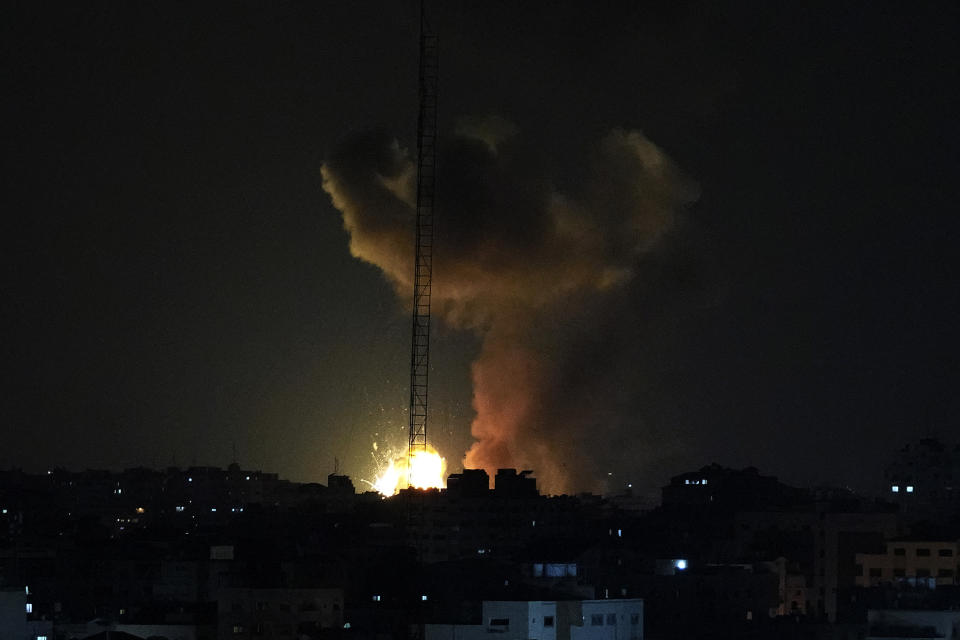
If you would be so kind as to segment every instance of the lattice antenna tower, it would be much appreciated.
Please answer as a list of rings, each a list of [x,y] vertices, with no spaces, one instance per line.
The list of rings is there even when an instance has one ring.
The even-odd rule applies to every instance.
[[[415,451],[427,449],[427,418],[428,396],[430,317],[433,254],[436,168],[438,83],[438,38],[427,22],[424,6],[421,1],[420,12],[419,92],[417,135],[417,153],[418,163],[416,205],[415,264],[412,321],[412,344],[411,355],[408,462]]]

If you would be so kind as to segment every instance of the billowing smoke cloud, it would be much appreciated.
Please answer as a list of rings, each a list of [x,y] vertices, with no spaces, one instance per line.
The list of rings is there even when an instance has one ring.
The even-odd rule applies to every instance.
[[[446,324],[475,331],[482,339],[481,351],[472,366],[475,417],[471,429],[476,441],[466,454],[464,466],[485,468],[493,474],[498,467],[534,468],[541,487],[552,493],[598,488],[573,479],[599,477],[590,434],[609,433],[623,423],[615,380],[616,357],[597,359],[598,349],[609,343],[601,333],[612,329],[603,316],[645,275],[644,259],[656,251],[684,208],[697,199],[698,189],[655,144],[638,131],[609,131],[577,165],[576,177],[559,184],[536,148],[523,145],[517,127],[505,120],[488,118],[462,121],[441,154],[437,221],[440,232],[434,275],[433,310]],[[364,132],[343,140],[322,168],[323,186],[342,215],[353,255],[379,267],[405,300],[412,292],[415,159],[392,138],[381,132]]]

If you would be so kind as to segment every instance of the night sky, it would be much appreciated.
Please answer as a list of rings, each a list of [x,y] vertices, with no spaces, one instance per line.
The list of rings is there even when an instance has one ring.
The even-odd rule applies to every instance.
[[[440,39],[442,168],[435,275],[474,273],[510,281],[521,268],[531,283],[570,283],[602,259],[627,276],[611,287],[583,285],[526,313],[520,298],[498,297],[436,320],[432,351],[430,439],[457,471],[471,443],[473,376],[484,372],[485,355],[524,354],[546,378],[532,397],[538,422],[513,441],[516,464],[552,461],[553,488],[615,490],[628,483],[648,495],[674,474],[710,463],[758,467],[791,483],[874,489],[884,462],[906,441],[926,434],[957,441],[957,209],[960,10],[955,2],[623,2],[447,2],[431,10]],[[339,168],[364,199],[363,180],[415,147],[418,9],[408,2],[231,3],[215,7],[153,3],[6,3],[0,8],[3,84],[3,377],[0,467],[81,469],[231,463],[273,471],[294,480],[323,482],[335,463],[356,479],[373,479],[373,442],[380,453],[405,446],[410,327],[408,301],[384,269],[352,256],[344,219],[325,188],[321,167]],[[599,245],[547,242],[549,211],[561,195],[576,222],[596,228]],[[632,180],[621,153],[636,142],[676,171],[667,182]],[[643,243],[622,228],[631,196],[640,202]],[[464,131],[493,129],[506,141],[495,152]],[[516,391],[507,365],[502,385]]]

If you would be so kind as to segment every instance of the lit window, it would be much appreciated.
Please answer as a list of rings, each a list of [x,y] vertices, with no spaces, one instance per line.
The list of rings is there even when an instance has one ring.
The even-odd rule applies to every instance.
[[[218,510],[215,507],[213,508],[211,508],[211,512],[215,512]]]
[[[25,593],[26,595],[30,595],[30,591],[29,586],[25,586]]]
[[[146,510],[142,507],[137,507],[136,509],[136,513],[141,514],[143,514],[145,511]]]
[[[622,529],[618,529],[617,531],[617,535],[618,537],[622,537]]]
[[[2,514],[6,514],[8,513],[8,509],[4,508],[3,510],[2,508]]]
[[[687,561],[684,559],[679,559],[675,561],[674,565],[676,569],[681,570],[685,570],[687,567]]]
[[[250,480],[250,476],[246,476],[245,478],[248,482]]]
[[[25,612],[29,614],[33,612],[33,608],[32,603],[26,603],[25,608]]]
[[[906,488],[906,492],[909,493],[913,493],[914,491],[914,486],[910,485],[909,484]]]
[[[193,478],[192,477],[188,477],[188,482],[193,482]]]
[[[48,636],[44,635],[37,635],[36,638],[36,640],[48,640]]]
[[[379,595],[373,595],[372,597],[372,601],[376,602],[380,602],[381,600],[381,596]]]
[[[690,480],[688,479],[687,478],[684,482],[685,485],[689,485],[690,484]]]
[[[422,602],[423,601],[427,601],[428,600],[428,596],[425,594],[424,593],[421,597]]]
[[[708,480],[706,479],[702,479],[702,481],[701,481],[703,485],[707,485],[708,484]]]
[[[898,493],[900,489],[899,485],[892,485],[891,488],[891,492],[894,493]]]
[[[179,505],[175,507],[175,508],[177,512],[182,512],[186,509],[185,508],[184,506],[179,506]]]
[[[234,625],[233,628],[233,633],[236,634],[240,634],[244,632],[244,627],[241,625]]]

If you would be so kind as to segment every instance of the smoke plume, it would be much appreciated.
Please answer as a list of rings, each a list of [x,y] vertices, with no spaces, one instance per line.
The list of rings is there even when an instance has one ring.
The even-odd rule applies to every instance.
[[[698,189],[655,144],[638,131],[612,130],[578,161],[574,176],[559,184],[546,158],[539,157],[535,146],[525,145],[516,126],[499,118],[463,120],[446,143],[440,158],[437,253],[434,276],[433,311],[444,323],[476,332],[481,338],[480,353],[472,366],[474,418],[471,429],[475,442],[467,452],[463,466],[484,468],[492,474],[501,467],[534,469],[541,487],[552,494],[597,487],[573,479],[599,477],[596,453],[587,445],[593,435],[623,429],[622,396],[630,391],[615,384],[619,361],[608,337],[624,323],[610,323],[606,314],[617,313],[632,287],[646,276],[645,260],[656,252],[686,206],[698,199]],[[322,168],[323,187],[343,217],[352,255],[379,267],[404,301],[412,295],[416,168],[411,154],[385,132],[354,133],[336,148]]]

